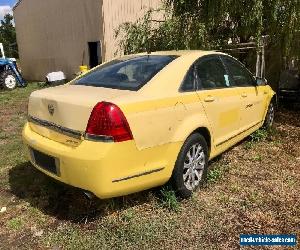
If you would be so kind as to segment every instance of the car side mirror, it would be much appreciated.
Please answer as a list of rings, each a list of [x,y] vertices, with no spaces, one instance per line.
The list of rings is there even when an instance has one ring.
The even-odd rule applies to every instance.
[[[256,85],[259,86],[264,86],[268,84],[267,80],[265,78],[257,77],[256,78]]]

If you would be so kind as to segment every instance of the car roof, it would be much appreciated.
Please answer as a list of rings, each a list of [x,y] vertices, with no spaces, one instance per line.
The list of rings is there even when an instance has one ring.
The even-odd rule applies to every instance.
[[[185,56],[191,55],[195,56],[195,55],[200,57],[205,55],[216,54],[224,54],[224,53],[216,51],[210,50],[212,51],[198,50],[173,50],[169,51],[158,51],[147,53],[140,53],[136,55],[167,55],[172,56],[170,55]]]
[[[126,60],[137,57],[144,56],[152,55],[163,56],[175,56],[184,59],[191,60],[195,60],[203,56],[220,54],[218,55],[228,55],[228,54],[217,51],[212,50],[208,51],[204,50],[172,50],[168,51],[157,51],[146,53],[148,52],[143,52],[134,54],[130,54],[116,57],[112,60]]]

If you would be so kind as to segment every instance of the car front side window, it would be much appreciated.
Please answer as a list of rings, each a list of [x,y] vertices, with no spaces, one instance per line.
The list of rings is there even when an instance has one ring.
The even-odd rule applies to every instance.
[[[232,85],[239,87],[245,87],[249,86],[253,87],[255,82],[254,78],[248,70],[241,64],[235,60],[231,58],[226,56],[227,57],[223,56],[222,59],[231,76]]]
[[[196,65],[196,72],[199,89],[211,89],[226,88],[230,87],[230,84],[229,77],[221,61],[218,57],[208,57],[210,58],[206,58],[200,59],[200,60]]]

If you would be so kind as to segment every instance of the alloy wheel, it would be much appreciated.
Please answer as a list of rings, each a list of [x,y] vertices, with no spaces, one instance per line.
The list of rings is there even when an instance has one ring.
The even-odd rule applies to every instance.
[[[202,178],[203,173],[205,165],[205,154],[203,149],[199,142],[196,144],[192,145],[188,151],[187,152],[184,163],[183,174],[183,178],[184,184],[187,189],[192,191],[199,185]]]
[[[273,104],[271,102],[269,109],[268,121],[269,127],[271,127],[274,121],[274,119],[275,113]]]

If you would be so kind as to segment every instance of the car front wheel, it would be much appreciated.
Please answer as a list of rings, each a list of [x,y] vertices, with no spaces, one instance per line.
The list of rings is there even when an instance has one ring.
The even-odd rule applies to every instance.
[[[275,115],[275,106],[273,101],[271,101],[269,105],[267,113],[265,119],[263,127],[267,129],[271,128],[273,124]]]
[[[171,179],[172,184],[178,196],[183,198],[187,198],[191,196],[193,192],[202,185],[205,181],[207,177],[208,155],[208,147],[206,141],[202,135],[198,134],[191,134],[187,139],[183,145],[178,156],[173,173]]]

